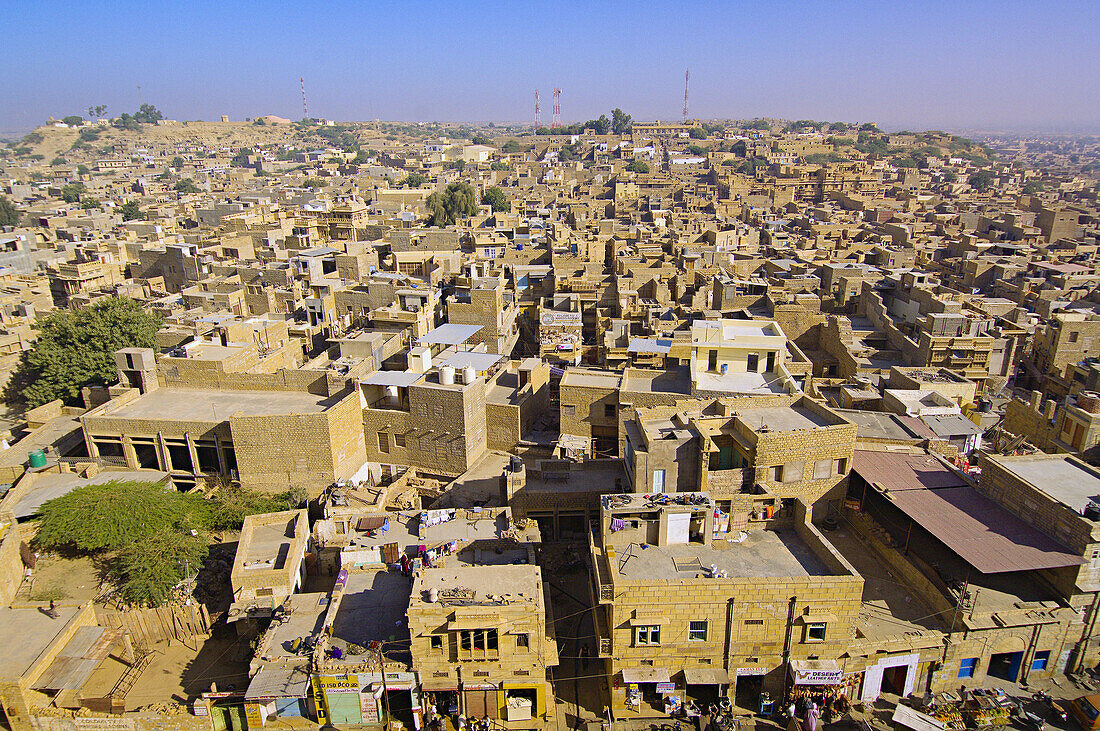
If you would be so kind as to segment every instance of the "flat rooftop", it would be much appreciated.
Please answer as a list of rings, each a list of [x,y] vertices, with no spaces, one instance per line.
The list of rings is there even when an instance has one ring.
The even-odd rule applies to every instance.
[[[412,589],[414,599],[427,602],[426,593],[429,589],[435,589],[441,602],[448,602],[448,593],[454,592],[462,594],[462,601],[474,604],[481,604],[501,599],[509,603],[522,602],[537,603],[542,593],[541,570],[535,565],[501,565],[477,566],[463,565],[455,567],[425,569],[415,580]]]
[[[723,374],[704,372],[697,372],[696,376],[695,387],[697,391],[743,393],[772,393],[777,394],[786,393],[781,382],[785,379],[781,376],[749,372],[741,373],[730,372]]]
[[[238,547],[237,561],[246,570],[250,568],[282,569],[288,556],[293,537],[292,529],[297,518],[289,518],[288,520],[269,524],[254,525],[250,540]]]
[[[875,555],[862,541],[854,529],[842,527],[838,530],[822,532],[826,539],[856,570],[864,580],[861,609],[857,629],[862,636],[873,639],[882,639],[926,630],[939,631],[944,630],[951,617],[937,616],[922,599],[904,583],[897,580],[892,569],[877,559]]]
[[[305,392],[285,391],[259,391],[161,388],[142,395],[133,401],[114,408],[108,403],[107,408],[95,416],[109,418],[211,422],[221,422],[234,415],[257,416],[322,413],[340,401],[340,397],[324,397]]]
[[[366,573],[354,572],[349,573],[342,600],[333,622],[332,644],[346,650],[349,643],[365,647],[373,640],[388,641],[401,641],[409,639],[408,625],[405,617],[409,601],[412,580],[397,572],[378,571]]]
[[[26,518],[37,514],[42,504],[52,499],[66,495],[79,487],[103,484],[116,481],[121,482],[131,481],[157,483],[168,482],[169,473],[152,470],[128,470],[126,471],[108,471],[91,478],[83,478],[74,473],[59,474],[43,473],[38,475],[30,490],[22,496],[12,509],[16,518]]]
[[[753,408],[738,411],[738,419],[756,431],[760,431],[765,426],[769,432],[787,432],[811,429],[823,426],[830,426],[840,422],[831,421],[824,416],[802,406],[794,405],[788,406]]]
[[[561,386],[606,388],[611,389],[618,389],[621,381],[621,374],[610,372],[569,368],[561,378]]]
[[[18,679],[27,671],[42,652],[48,649],[69,622],[78,612],[80,608],[75,606],[56,606],[55,610],[59,616],[54,620],[38,608],[0,608],[0,646],[5,647],[3,661],[0,665],[0,678],[9,679]]]
[[[263,643],[257,651],[257,657],[266,660],[280,659],[300,656],[290,650],[291,643],[296,639],[314,635],[322,629],[324,617],[329,604],[329,596],[327,592],[291,594],[284,606],[289,606],[290,610],[289,614],[282,615],[283,619],[272,623],[263,638]]]
[[[687,395],[691,393],[691,384],[690,371],[687,366],[680,366],[662,371],[654,371],[638,369],[628,369],[623,377],[622,392],[649,392],[672,393]]]
[[[616,547],[616,556],[611,560],[611,571],[617,571],[620,578],[632,581],[694,579],[714,565],[732,577],[754,577],[769,578],[823,576],[832,575],[808,545],[799,538],[794,530],[773,531],[755,530],[749,532],[742,543],[716,541],[708,545],[698,544],[686,544],[663,546],[647,544],[644,549],[638,542]],[[691,565],[685,569],[677,568]]]
[[[1100,477],[1081,465],[1065,457],[1042,455],[1029,455],[1007,458],[993,456],[993,460],[1007,471],[1026,481],[1052,498],[1081,513],[1090,501],[1100,502]]]

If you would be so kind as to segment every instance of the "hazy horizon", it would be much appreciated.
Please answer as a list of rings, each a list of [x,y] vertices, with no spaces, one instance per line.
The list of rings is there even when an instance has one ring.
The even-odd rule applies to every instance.
[[[304,77],[311,116],[347,121],[376,119],[413,121],[531,123],[535,88],[541,92],[543,124],[552,121],[552,88],[560,86],[563,122],[584,121],[618,106],[638,120],[681,118],[685,69],[690,68],[690,116],[708,119],[785,118],[876,122],[885,129],[983,130],[992,133],[1088,134],[1100,131],[1100,47],[1091,36],[1100,20],[1100,4],[1081,2],[1024,3],[979,1],[968,3],[796,2],[767,6],[737,3],[565,3],[525,6],[481,1],[464,5],[331,2],[317,9],[277,3],[196,3],[164,6],[125,0],[107,6],[12,2],[0,14],[8,28],[29,30],[9,35],[7,94],[0,110],[0,133],[22,131],[102,103],[111,117],[152,102],[170,119],[215,121],[224,113],[236,120],[270,114],[299,120],[303,115],[298,77]]]

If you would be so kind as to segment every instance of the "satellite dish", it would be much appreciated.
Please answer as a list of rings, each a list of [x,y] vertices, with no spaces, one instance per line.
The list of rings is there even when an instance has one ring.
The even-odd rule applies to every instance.
[[[544,325],[552,325],[554,321],[554,317],[552,313],[543,313],[540,318],[540,322]]]

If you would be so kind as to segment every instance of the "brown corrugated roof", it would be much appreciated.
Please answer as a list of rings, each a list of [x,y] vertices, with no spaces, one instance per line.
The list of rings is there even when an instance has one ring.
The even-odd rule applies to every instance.
[[[932,455],[926,454],[913,455],[904,453],[855,450],[852,469],[869,483],[876,484],[889,491],[897,491],[946,488],[968,485],[967,481]]]
[[[888,498],[903,512],[977,570],[989,574],[1065,567],[1083,564],[1085,560],[970,487],[949,487],[940,489],[902,489],[890,492]]]

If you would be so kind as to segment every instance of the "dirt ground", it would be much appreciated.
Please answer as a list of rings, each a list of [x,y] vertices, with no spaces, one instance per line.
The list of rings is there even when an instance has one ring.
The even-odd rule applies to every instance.
[[[135,710],[148,705],[173,701],[184,704],[209,689],[212,682],[217,684],[218,690],[239,690],[248,686],[248,641],[236,638],[231,631],[222,627],[212,638],[199,638],[189,646],[181,642],[159,643],[151,647],[153,654],[152,661],[140,675],[125,697],[127,710]],[[101,672],[105,683],[110,682],[112,688],[126,666],[110,657],[91,679],[98,683]]]
[[[99,573],[90,557],[65,558],[56,554],[40,555],[35,569],[33,584],[25,583],[16,596],[15,601],[48,601],[49,599],[86,601],[95,599],[103,590],[100,584]]]

